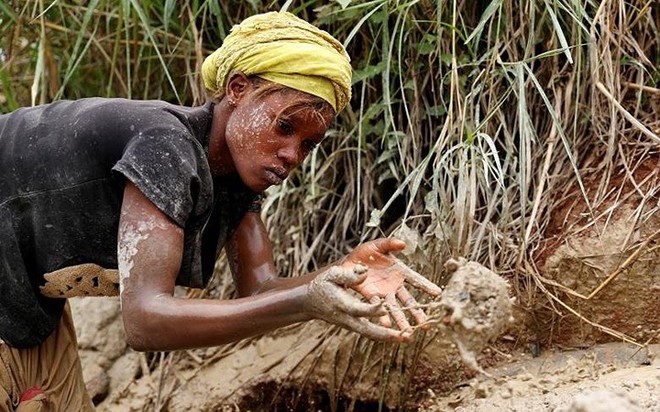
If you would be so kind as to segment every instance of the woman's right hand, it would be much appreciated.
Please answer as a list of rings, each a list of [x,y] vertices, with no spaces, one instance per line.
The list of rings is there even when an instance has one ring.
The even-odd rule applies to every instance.
[[[350,268],[339,266],[332,266],[317,275],[307,286],[306,309],[312,316],[343,327],[375,340],[395,342],[401,342],[405,340],[410,340],[410,334],[371,322],[366,318],[383,316],[387,314],[385,307],[380,303],[371,304],[363,301],[351,292],[350,288],[364,281],[366,268],[358,266]]]

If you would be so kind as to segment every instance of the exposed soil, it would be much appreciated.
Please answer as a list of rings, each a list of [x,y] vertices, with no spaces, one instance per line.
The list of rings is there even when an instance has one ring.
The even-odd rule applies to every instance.
[[[572,192],[561,205],[554,210],[542,241],[534,258],[541,275],[549,281],[544,286],[568,308],[550,300],[538,290],[533,302],[522,302],[531,308],[532,315],[527,326],[536,336],[536,340],[547,347],[563,346],[577,348],[625,338],[642,342],[657,338],[660,328],[660,196],[658,189],[660,178],[660,155],[650,155],[629,174],[624,169],[609,181],[604,192],[609,194],[595,204],[595,193],[603,176],[598,170],[585,178],[587,197],[592,202],[590,210],[578,188],[571,188]],[[607,333],[605,328],[620,333],[616,336]],[[582,319],[571,312],[569,308],[580,314]]]
[[[428,412],[451,411],[517,411],[592,412],[619,411],[626,412],[649,411],[660,411],[660,360],[657,355],[660,350],[660,344],[643,349],[630,345],[614,343],[597,346],[588,350],[548,353],[536,359],[529,359],[528,355],[518,354],[512,357],[513,362],[488,370],[494,375],[494,379],[479,377],[462,383],[447,397],[432,395],[419,409]]]
[[[588,350],[544,353],[535,359],[528,353],[515,352],[486,371],[493,378],[480,374],[451,374],[465,369],[454,348],[440,345],[420,356],[437,355],[444,349],[444,356],[426,360],[414,375],[422,380],[407,382],[405,376],[392,371],[386,388],[380,386],[384,381],[381,368],[365,372],[359,380],[351,371],[351,365],[365,365],[365,350],[350,351],[350,347],[365,345],[365,341],[343,331],[331,331],[320,321],[284,329],[275,336],[265,336],[216,353],[200,364],[187,352],[168,354],[170,360],[135,379],[135,370],[126,367],[125,385],[110,394],[99,406],[100,411],[138,411],[153,410],[176,411],[368,411],[418,410],[428,412],[451,411],[576,411],[600,412],[599,406],[605,398],[608,405],[623,405],[618,411],[660,411],[660,359],[651,355],[660,351],[660,344],[641,350],[631,345],[615,343],[597,346]],[[398,408],[395,400],[381,395],[394,393],[407,383],[412,387],[408,403]],[[434,373],[447,368],[444,378],[452,382],[450,389],[436,384]],[[373,348],[373,362],[383,353]],[[159,356],[145,358],[148,363],[157,360]],[[439,370],[428,370],[432,365],[433,361]],[[408,358],[413,357],[408,353],[401,353]]]

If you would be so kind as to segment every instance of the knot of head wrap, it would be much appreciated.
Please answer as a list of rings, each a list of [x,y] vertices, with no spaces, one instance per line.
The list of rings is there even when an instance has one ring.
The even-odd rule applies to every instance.
[[[349,58],[342,44],[328,33],[287,12],[270,12],[249,17],[234,27],[219,48],[205,59],[202,66],[202,76],[206,87],[222,96],[230,74],[235,71],[240,71],[249,76],[255,75],[264,79],[317,96],[328,102],[338,114],[346,106],[351,96],[351,81],[352,71]]]

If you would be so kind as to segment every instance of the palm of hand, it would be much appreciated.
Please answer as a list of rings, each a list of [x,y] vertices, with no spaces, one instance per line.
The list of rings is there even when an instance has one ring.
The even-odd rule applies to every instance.
[[[349,254],[341,266],[355,270],[358,264],[367,270],[362,275],[363,279],[349,286],[373,303],[384,302],[387,306],[390,315],[381,316],[380,322],[383,326],[391,327],[393,319],[404,336],[409,338],[411,325],[401,307],[407,307],[418,325],[424,324],[427,318],[425,313],[420,309],[416,307],[418,305],[415,299],[408,291],[406,287],[407,283],[428,293],[432,296],[437,296],[442,292],[439,287],[409,268],[389,253],[402,250],[406,244],[398,240],[382,239],[358,246],[353,252]]]
[[[369,299],[376,296],[384,299],[387,295],[394,294],[404,285],[405,279],[401,271],[394,270],[394,262],[388,267],[378,270],[367,270],[365,279],[360,283],[351,287],[362,295]]]
[[[373,243],[368,243],[360,246],[347,256],[347,260],[341,265],[347,267],[352,267],[359,264],[364,266],[368,269],[365,275],[365,279],[358,284],[350,286],[368,299],[376,296],[383,298],[389,294],[394,294],[404,284],[405,278],[401,272],[396,270],[397,259],[386,251],[382,250]]]

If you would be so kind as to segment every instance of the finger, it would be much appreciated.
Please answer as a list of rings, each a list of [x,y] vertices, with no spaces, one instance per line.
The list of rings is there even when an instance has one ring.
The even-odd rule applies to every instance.
[[[415,320],[416,325],[422,325],[422,329],[427,329],[431,326],[427,324],[426,325],[427,317],[423,310],[418,307],[418,303],[414,297],[410,294],[406,288],[402,286],[397,290],[396,295],[400,302],[403,304],[404,308],[408,309]]]
[[[389,328],[391,328],[392,324],[391,319],[389,314],[386,310],[383,315],[379,317],[379,323],[383,326]],[[369,300],[371,304],[378,304],[382,306],[382,301],[380,297],[373,295]]]
[[[366,273],[357,274],[352,268],[348,268],[339,266],[333,266],[325,273],[325,279],[334,283],[347,286],[352,286],[360,283],[364,281],[366,277]]]
[[[411,326],[406,317],[404,312],[403,312],[396,299],[395,294],[386,294],[385,301],[392,317],[400,330],[406,332],[411,332]]]
[[[437,285],[432,282],[422,275],[416,272],[399,260],[397,260],[394,266],[403,272],[403,274],[407,282],[413,286],[427,293],[432,296],[438,296],[442,293],[442,289]]]
[[[342,315],[336,319],[338,324],[346,328],[374,340],[390,342],[396,342],[411,341],[411,335],[403,333],[394,329],[384,327],[368,321],[362,318],[356,318],[346,315]]]
[[[379,238],[371,242],[373,246],[379,253],[386,254],[403,250],[406,246],[406,243],[399,239],[393,238]]]
[[[329,287],[328,292],[330,300],[336,305],[336,309],[344,313],[352,316],[369,317],[380,316],[387,312],[386,310],[380,302],[373,304],[365,303],[351,295],[344,289],[334,284],[328,284]]]
[[[389,328],[393,327],[392,326],[392,321],[390,317],[389,313],[386,314],[379,317],[379,323],[383,326]]]

